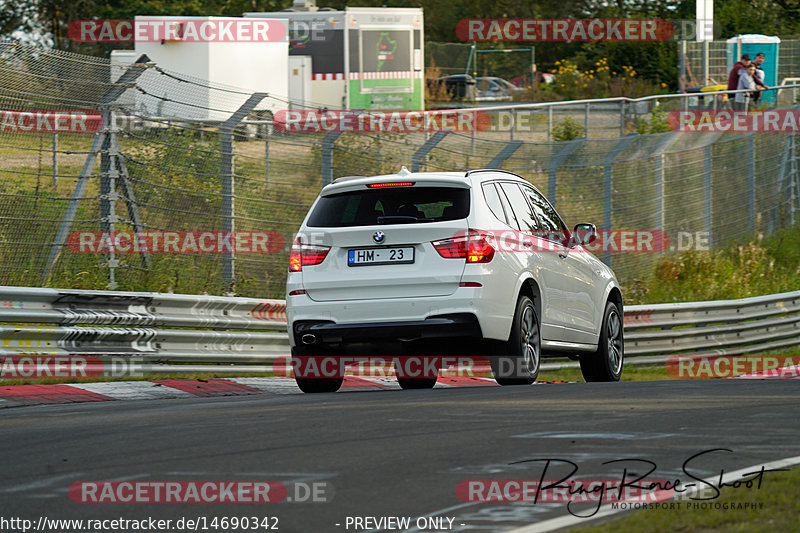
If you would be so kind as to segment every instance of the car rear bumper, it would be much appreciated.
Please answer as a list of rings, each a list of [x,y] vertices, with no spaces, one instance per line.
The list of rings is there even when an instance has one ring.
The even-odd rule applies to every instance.
[[[477,318],[471,314],[446,315],[429,317],[424,320],[352,323],[340,324],[329,322],[299,321],[292,323],[295,345],[331,344],[388,340],[402,340],[407,341],[424,339],[481,337],[481,331]]]
[[[295,324],[317,324],[325,338],[342,337],[343,341],[371,340],[375,339],[394,340],[458,337],[506,340],[510,329],[509,312],[497,302],[481,297],[480,288],[459,288],[455,294],[446,297],[400,298],[361,300],[345,300],[333,302],[315,302],[305,294],[287,296],[287,315],[290,331],[295,332]],[[295,344],[295,335],[290,335],[293,347],[301,344]]]

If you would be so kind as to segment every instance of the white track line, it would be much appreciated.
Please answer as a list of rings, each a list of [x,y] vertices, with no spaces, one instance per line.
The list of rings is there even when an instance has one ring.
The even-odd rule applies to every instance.
[[[775,369],[759,371],[757,372],[735,376],[735,379],[796,379],[800,378],[800,365],[790,365],[792,366],[783,367]]]
[[[75,384],[66,384],[72,387],[110,397],[119,400],[160,399],[187,397],[195,397],[195,395],[189,393],[181,390],[147,381],[131,381],[127,382],[98,382]]]
[[[294,379],[283,377],[246,377],[242,378],[226,378],[227,380],[275,394],[298,394],[302,392],[298,388]]]
[[[543,533],[569,527],[583,526],[592,521],[621,513],[630,512],[630,509],[613,509],[611,504],[602,505],[598,512],[590,518],[582,518],[569,515],[543,521],[511,530],[506,530],[505,533]],[[722,478],[722,483],[729,483],[741,478],[744,475],[759,470],[763,467],[767,469],[779,469],[800,464],[800,455],[755,465],[724,474]],[[681,495],[684,500],[708,486],[699,483],[698,487],[689,490]],[[719,474],[704,480],[705,482],[716,486],[719,482]]]

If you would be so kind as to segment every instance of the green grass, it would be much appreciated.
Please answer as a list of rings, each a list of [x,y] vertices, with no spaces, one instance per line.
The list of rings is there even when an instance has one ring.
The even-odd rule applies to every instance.
[[[735,489],[728,487],[723,488],[719,498],[708,502],[728,504],[729,509],[694,509],[684,501],[674,509],[647,509],[634,512],[618,519],[609,521],[598,527],[583,527],[570,530],[583,533],[654,532],[706,533],[711,532],[771,533],[797,531],[798,516],[800,516],[800,468],[794,467],[788,472],[778,472],[765,475],[760,489]],[[755,504],[753,509],[734,509],[732,504]]]
[[[643,381],[664,380],[673,379],[667,374],[664,364],[658,365],[629,365],[625,366],[621,377],[621,381]],[[565,368],[557,370],[544,370],[540,371],[537,381],[544,382],[553,381],[580,382],[584,381],[580,368]],[[548,362],[545,358],[544,363]]]
[[[0,387],[6,386],[27,385],[40,385],[74,383],[112,382],[123,381],[145,381],[171,379],[184,379],[188,380],[201,379],[206,379],[252,377],[260,377],[273,376],[273,373],[233,373],[227,372],[223,373],[207,372],[209,373],[194,372],[191,373],[151,374],[131,376],[109,377],[73,378],[36,378],[0,379]]]
[[[797,290],[800,286],[800,225],[782,230],[767,238],[759,238],[748,243],[730,245],[717,251],[704,252],[694,251],[668,255],[661,259],[649,278],[631,283],[624,292],[627,305],[635,304],[732,299]]]
[[[636,365],[626,364],[621,377],[621,381],[645,381],[679,379],[669,375],[666,370],[666,364],[650,365]],[[557,370],[541,370],[537,381],[555,381],[580,382],[584,381],[579,368],[565,368]],[[800,347],[785,350],[772,351],[748,355],[748,360],[758,357],[785,358],[791,358],[792,362],[800,362]],[[750,372],[750,367],[746,365],[746,372]]]
[[[235,377],[260,377],[275,376],[273,372],[258,373],[204,372],[193,372],[191,373],[156,374],[149,374],[138,376],[113,377],[69,378],[64,379],[52,378],[36,378],[0,379],[0,386],[32,384],[54,384],[70,382],[129,381],[164,379],[201,379]],[[667,374],[664,364],[646,365],[626,365],[620,381],[650,381],[676,379]],[[537,381],[542,382],[584,382],[580,368],[564,368],[557,370],[542,370],[539,375]],[[795,349],[764,353],[765,356],[791,357],[794,361],[800,361],[800,347]]]

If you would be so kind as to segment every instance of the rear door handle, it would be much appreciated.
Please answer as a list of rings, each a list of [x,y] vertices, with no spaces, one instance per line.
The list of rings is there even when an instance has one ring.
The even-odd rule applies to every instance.
[[[558,252],[558,254],[561,259],[565,259],[567,258],[567,254],[564,252]]]

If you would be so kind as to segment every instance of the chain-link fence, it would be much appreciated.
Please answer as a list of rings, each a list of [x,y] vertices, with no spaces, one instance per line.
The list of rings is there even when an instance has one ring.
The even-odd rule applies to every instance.
[[[680,76],[687,87],[721,84],[727,84],[728,73],[740,56],[741,47],[723,40],[702,42],[688,41],[681,41],[679,49],[681,69]],[[779,45],[779,50],[776,80],[779,85],[786,79],[800,77],[800,40],[795,36],[782,36]],[[729,59],[728,52],[730,46],[734,51]]]
[[[676,132],[641,135],[631,133],[630,112],[646,117],[651,107],[618,112],[608,129],[614,137],[556,142],[549,138],[548,109],[492,113],[495,126],[511,115],[516,127],[475,132],[286,133],[270,127],[270,109],[287,109],[289,103],[161,70],[144,60],[122,69],[102,59],[0,42],[0,284],[161,291],[279,297],[283,295],[290,245],[294,234],[322,185],[340,176],[395,173],[404,164],[412,170],[461,170],[473,168],[503,168],[522,174],[549,197],[569,225],[590,221],[607,230],[662,231],[672,240],[665,250],[636,245],[631,253],[620,252],[618,236],[603,244],[597,255],[613,265],[624,286],[650,273],[663,253],[690,247],[716,246],[793,224],[798,204],[797,152],[794,133],[751,134]],[[603,114],[580,106],[568,111],[576,121],[600,122]]]

